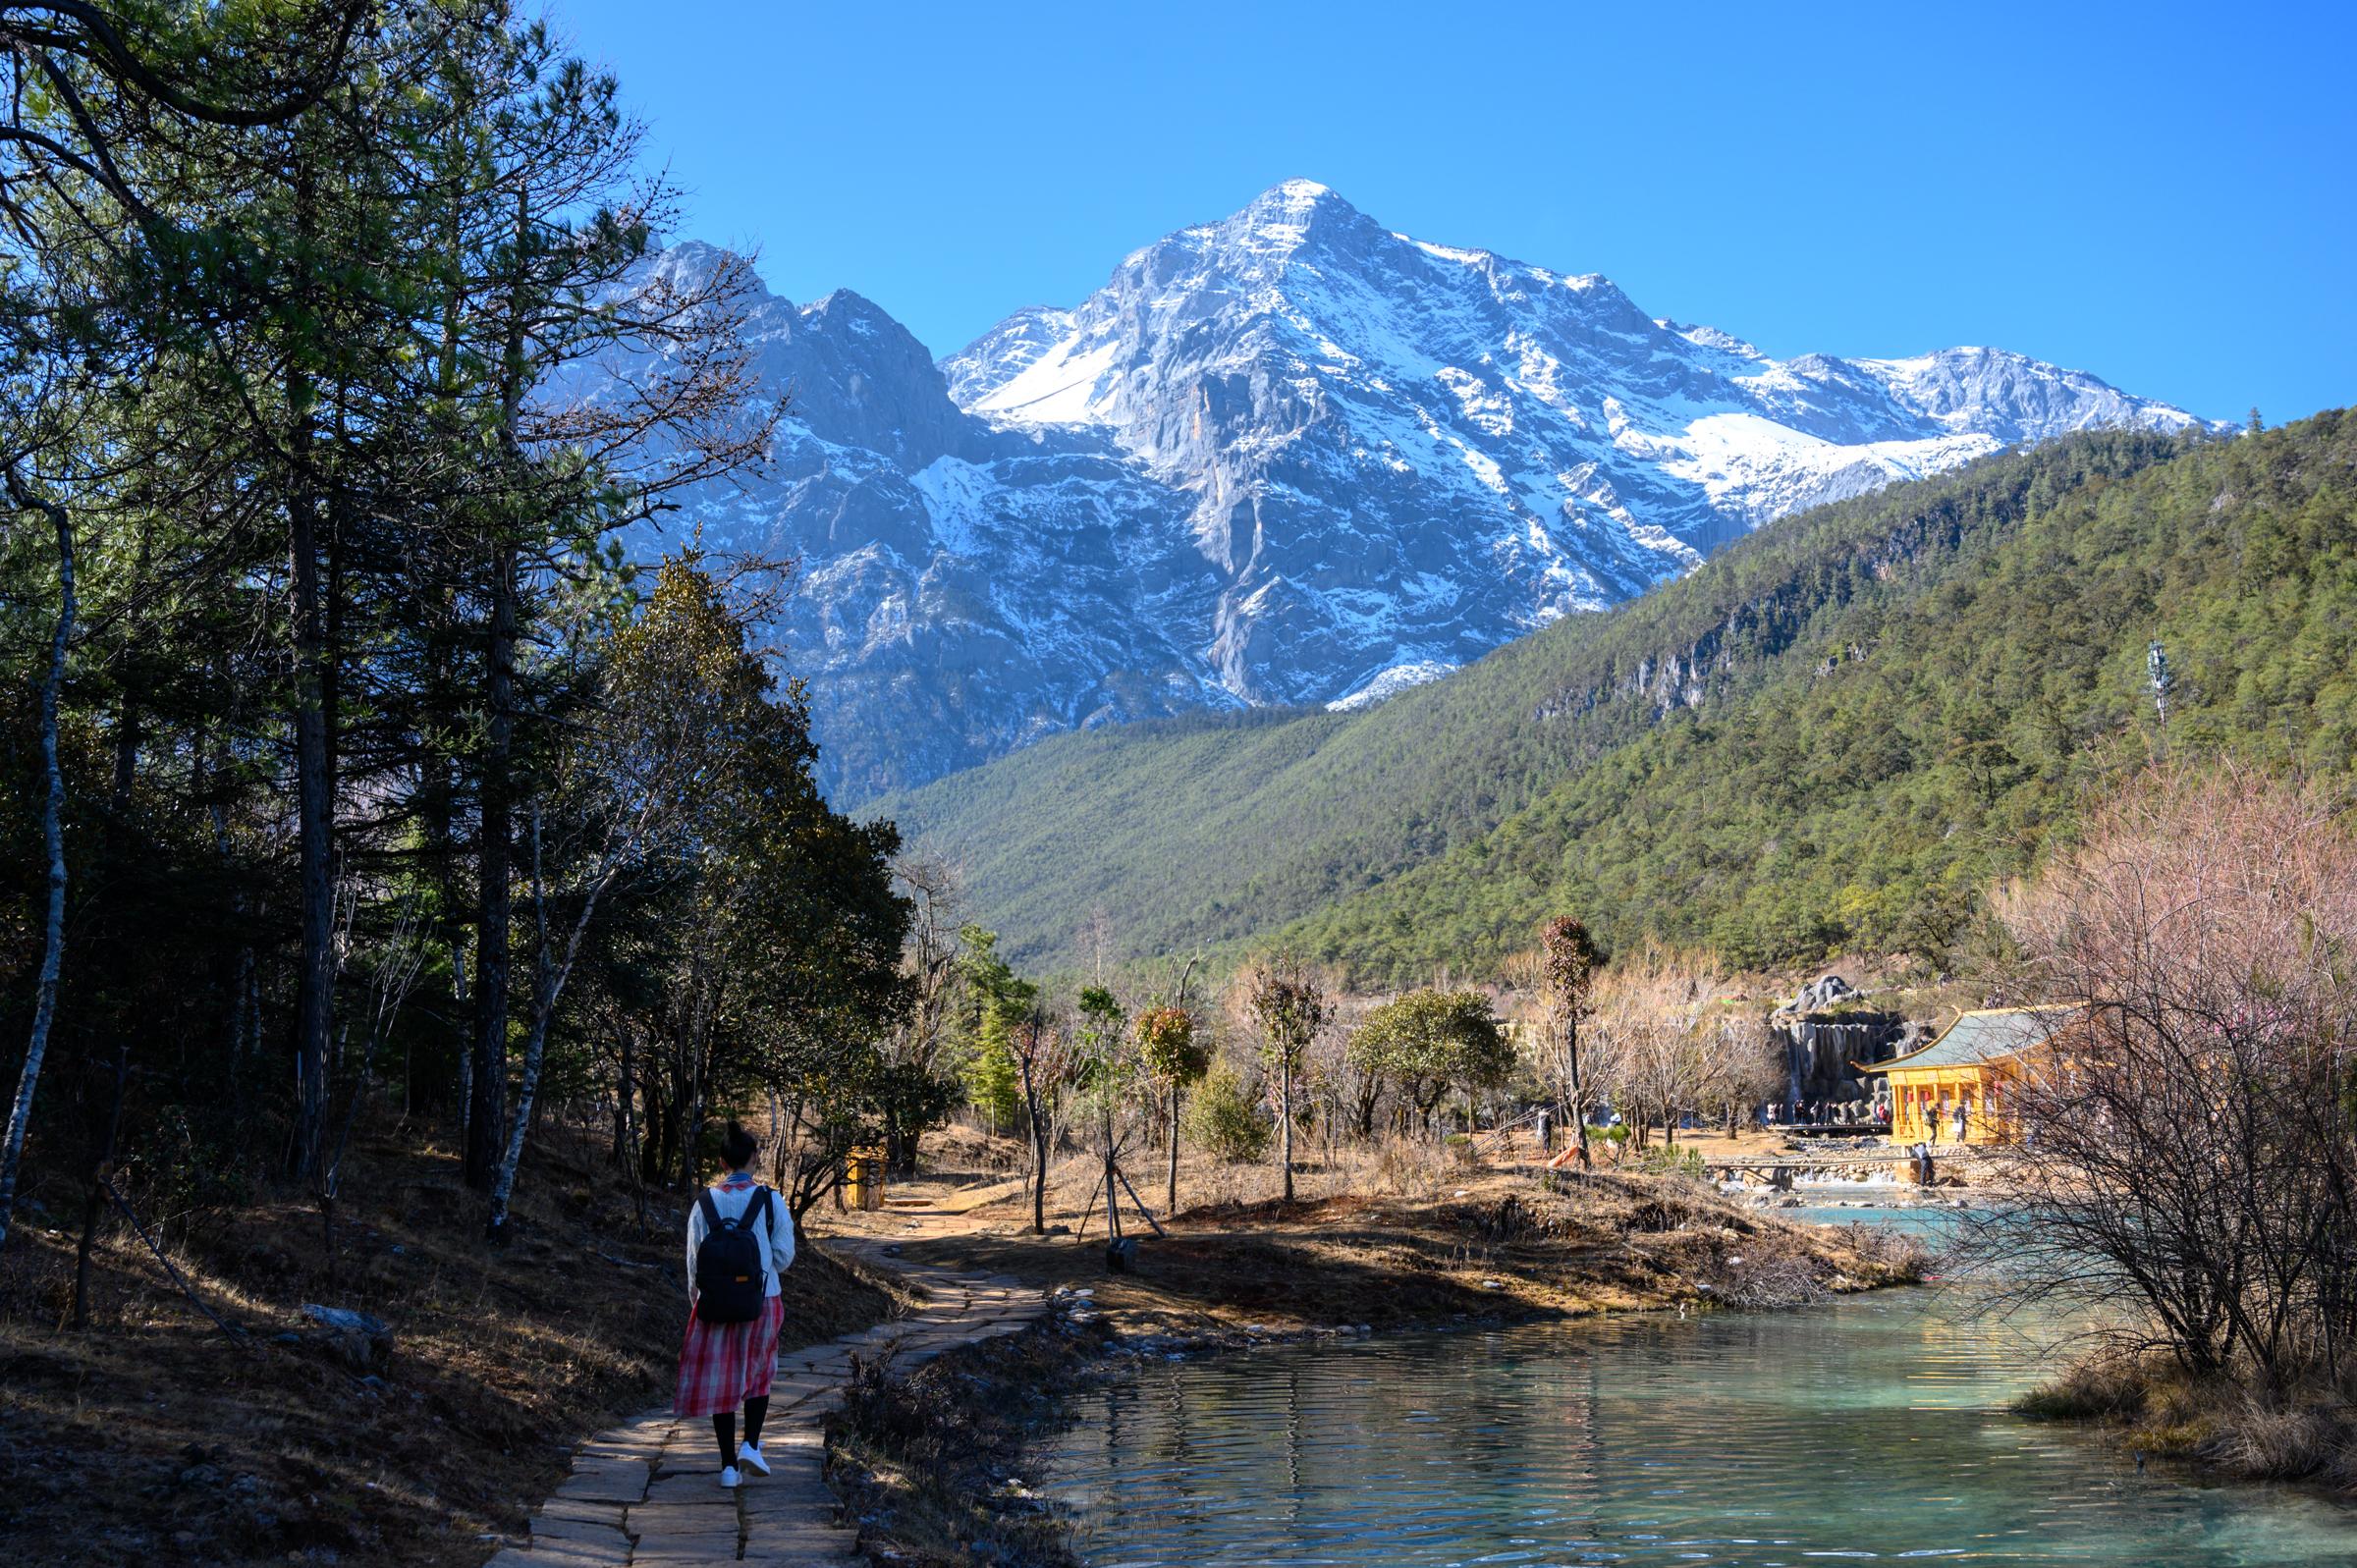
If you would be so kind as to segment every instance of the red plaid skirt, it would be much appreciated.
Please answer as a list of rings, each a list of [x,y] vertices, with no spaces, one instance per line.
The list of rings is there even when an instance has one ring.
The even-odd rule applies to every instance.
[[[682,1349],[674,1413],[685,1418],[733,1413],[745,1398],[767,1396],[771,1389],[784,1312],[782,1296],[767,1297],[761,1317],[751,1322],[721,1325],[705,1324],[690,1316]]]

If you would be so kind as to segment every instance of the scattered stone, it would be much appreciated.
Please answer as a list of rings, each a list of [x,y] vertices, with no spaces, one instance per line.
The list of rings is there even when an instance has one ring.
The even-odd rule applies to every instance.
[[[304,1303],[300,1310],[322,1326],[324,1343],[355,1372],[365,1373],[382,1364],[391,1356],[393,1345],[391,1328],[384,1321],[369,1314]]]
[[[374,1316],[348,1309],[331,1308],[312,1304],[303,1304],[300,1310],[327,1328],[338,1331],[376,1334],[389,1333],[389,1325]]]

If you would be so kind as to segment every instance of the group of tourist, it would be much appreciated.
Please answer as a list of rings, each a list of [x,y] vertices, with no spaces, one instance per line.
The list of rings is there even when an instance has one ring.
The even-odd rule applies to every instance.
[[[1827,1100],[1796,1102],[1789,1124],[1795,1126],[1876,1126],[1888,1128],[1891,1123],[1891,1110],[1888,1101],[1879,1098],[1871,1102]],[[1756,1120],[1763,1131],[1780,1125],[1780,1108],[1772,1102],[1760,1107]]]

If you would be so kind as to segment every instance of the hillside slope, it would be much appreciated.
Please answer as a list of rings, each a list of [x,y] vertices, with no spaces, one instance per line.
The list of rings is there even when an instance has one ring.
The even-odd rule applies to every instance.
[[[2220,442],[2121,432],[2092,433],[1796,515],[1735,543],[1690,576],[1610,613],[1562,621],[1442,680],[1364,712],[1193,720],[1067,736],[878,804],[965,870],[974,910],[1025,963],[1060,963],[1093,909],[1108,913],[1116,949],[1132,954],[1288,939],[1375,982],[1485,967],[1521,945],[1543,911],[1577,907],[1621,940],[1648,926],[1721,945],[1741,961],[1794,960],[1852,944],[1939,950],[1987,878],[2021,867],[2082,790],[2157,737],[2146,671],[2148,641],[2161,639],[2174,670],[2170,744],[2241,747],[2330,770],[2347,767],[2357,705],[2347,660],[2357,622],[2350,470],[2357,439],[2344,415],[2329,414],[2256,439]]]

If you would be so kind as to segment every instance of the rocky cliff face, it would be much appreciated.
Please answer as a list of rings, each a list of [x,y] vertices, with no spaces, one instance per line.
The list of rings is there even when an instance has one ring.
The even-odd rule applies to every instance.
[[[899,323],[862,297],[844,290],[804,306],[772,297],[751,322],[762,386],[788,406],[763,471],[704,489],[666,531],[634,541],[641,556],[674,546],[686,527],[699,528],[707,546],[793,560],[798,568],[774,637],[785,672],[806,681],[828,789],[843,802],[957,770],[1064,729],[1215,706],[1233,700],[1209,683],[1188,628],[1210,621],[1218,587],[1215,570],[1183,546],[1181,513],[1170,489],[1096,431],[998,429],[956,406],[930,354]],[[693,264],[682,246],[660,264]]]
[[[2190,414],[1997,349],[1959,349],[1904,359],[1770,358],[1727,333],[1649,317],[1612,284],[1395,235],[1321,186],[1288,181],[1226,220],[1177,233],[1126,257],[1104,288],[1070,309],[1027,308],[938,364],[882,310],[847,291],[802,307],[772,299],[757,320],[764,382],[791,401],[768,474],[692,507],[709,539],[796,556],[803,568],[779,637],[787,668],[808,680],[830,786],[846,801],[941,775],[1063,729],[1223,705],[1376,701],[1564,614],[1614,604],[1692,566],[1719,543],[1789,511],[1940,469],[2009,444],[2102,423],[2179,429]]]

